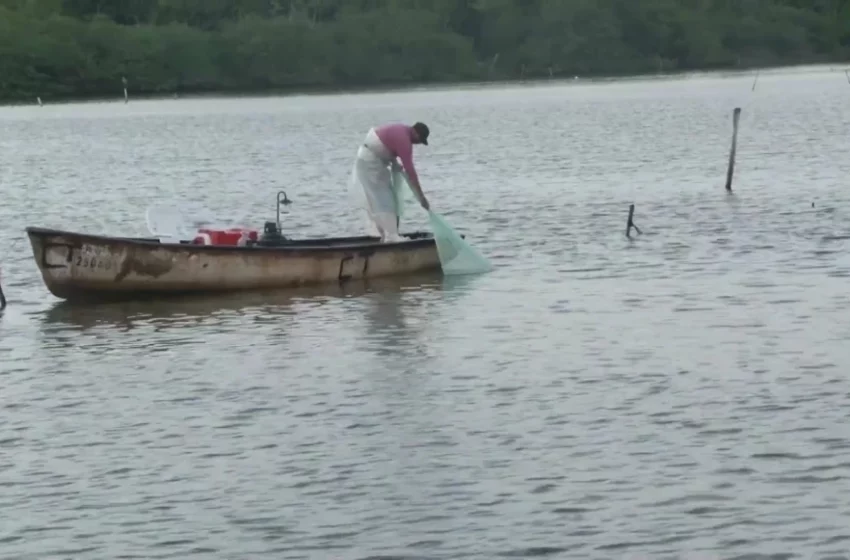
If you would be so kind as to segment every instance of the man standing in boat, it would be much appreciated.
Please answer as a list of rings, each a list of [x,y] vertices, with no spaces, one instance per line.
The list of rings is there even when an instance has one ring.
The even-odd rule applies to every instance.
[[[429,128],[420,121],[411,126],[403,124],[389,124],[369,129],[363,144],[359,147],[353,170],[353,182],[363,189],[366,199],[366,208],[368,216],[377,228],[382,242],[391,242],[400,240],[399,231],[400,218],[392,186],[392,169],[397,168],[396,158],[401,159],[401,164],[408,177],[410,185],[423,208],[429,210],[429,202],[422,191],[413,161],[413,144],[428,145]]]

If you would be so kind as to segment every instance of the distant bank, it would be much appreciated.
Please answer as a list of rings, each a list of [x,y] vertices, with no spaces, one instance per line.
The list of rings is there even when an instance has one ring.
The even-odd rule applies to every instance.
[[[570,0],[412,2],[397,0],[292,0],[273,2],[252,0],[95,2],[74,0],[0,0],[0,103],[33,103],[123,97],[125,79],[130,101],[139,97],[207,94],[226,95],[339,92],[482,83],[515,83],[527,80],[643,76],[697,71],[738,70],[850,60],[850,3],[767,0],[756,2],[694,2],[597,0],[593,2]]]
[[[686,70],[658,73],[577,76],[570,77],[556,76],[551,77],[463,80],[414,83],[386,83],[357,86],[344,86],[324,85],[283,88],[247,89],[230,88],[218,90],[212,89],[177,92],[135,92],[130,88],[128,92],[129,102],[180,99],[277,97],[312,95],[333,95],[386,93],[395,91],[408,92],[419,90],[456,90],[483,88],[514,87],[523,85],[540,86],[548,84],[581,84],[649,80],[653,79],[667,80],[694,76],[748,76],[793,73],[813,73],[833,72],[844,77],[850,86],[850,63],[828,63],[819,62],[807,64],[776,65],[747,68],[736,67],[701,70]],[[9,107],[44,104],[51,104],[115,102],[124,103],[124,94],[120,85],[113,94],[65,95],[43,98],[36,96],[31,99],[17,99],[0,101],[0,105]]]

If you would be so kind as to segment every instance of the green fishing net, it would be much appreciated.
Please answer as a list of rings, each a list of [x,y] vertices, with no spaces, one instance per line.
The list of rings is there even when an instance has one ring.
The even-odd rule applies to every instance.
[[[484,256],[468,243],[449,225],[443,217],[429,210],[429,222],[435,239],[443,273],[447,275],[476,274],[492,271],[492,265]]]
[[[393,194],[395,201],[396,211],[399,218],[402,218],[404,214],[405,196],[408,192],[412,194],[412,190],[408,188],[408,183],[406,177],[406,175],[401,167],[394,164],[391,173],[391,183]]]
[[[479,274],[491,271],[493,266],[484,256],[468,243],[451,227],[443,217],[432,211],[428,211],[429,222],[436,244],[442,270],[445,275]],[[403,214],[405,194],[413,192],[409,185],[407,177],[402,168],[394,165],[392,171],[392,187],[399,219]]]

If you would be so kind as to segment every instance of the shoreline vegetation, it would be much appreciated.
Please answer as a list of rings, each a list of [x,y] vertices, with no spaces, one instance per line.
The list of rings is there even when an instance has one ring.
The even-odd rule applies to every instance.
[[[426,87],[469,87],[572,80],[646,79],[706,71],[751,72],[792,66],[846,63],[850,58],[850,0],[188,0],[0,0],[0,105],[123,99],[124,78],[131,99],[226,96],[233,97],[375,92]]]
[[[383,83],[360,87],[354,86],[345,87],[332,85],[311,87],[255,90],[222,90],[171,92],[129,92],[129,101],[201,100],[206,99],[255,99],[281,97],[346,95],[351,94],[374,94],[398,92],[413,92],[417,90],[433,90],[444,91],[453,89],[500,88],[530,86],[539,86],[574,83],[578,85],[593,83],[636,81],[656,79],[663,80],[682,78],[690,74],[699,74],[705,76],[718,76],[733,75],[755,78],[757,72],[762,75],[779,72],[789,72],[810,68],[812,72],[832,71],[847,77],[850,84],[850,76],[845,75],[845,70],[850,72],[850,66],[842,62],[816,62],[792,64],[780,64],[769,66],[738,67],[703,70],[687,70],[658,73],[603,75],[594,75],[574,78],[564,77],[542,78],[512,78],[468,81]],[[82,96],[71,95],[49,98],[49,105],[84,103],[125,103],[120,83],[111,94],[101,94]],[[21,107],[37,105],[37,98],[6,101],[0,99],[0,107]]]

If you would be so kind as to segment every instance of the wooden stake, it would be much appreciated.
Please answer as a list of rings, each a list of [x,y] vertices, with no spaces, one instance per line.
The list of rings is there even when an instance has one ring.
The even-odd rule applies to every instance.
[[[760,72],[760,70],[758,70],[755,77],[754,82],[753,82],[751,91],[754,91],[756,87],[756,83],[757,83]]]
[[[633,222],[633,218],[635,206],[633,203],[629,207],[629,212],[627,222],[626,233],[626,237],[631,238],[631,229],[634,228],[638,234],[642,234],[642,232]]]
[[[4,310],[7,306],[7,302],[1,286],[0,287],[0,311]]]
[[[727,192],[732,192],[732,181],[734,170],[739,120],[741,112],[741,108],[734,108],[733,115],[733,133],[731,146],[728,165],[726,183],[725,188]]]

